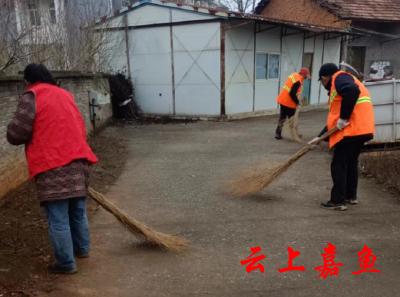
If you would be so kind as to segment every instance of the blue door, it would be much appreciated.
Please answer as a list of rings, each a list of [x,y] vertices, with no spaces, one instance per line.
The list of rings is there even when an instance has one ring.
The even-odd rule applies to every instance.
[[[303,82],[303,88],[301,98],[302,105],[309,105],[310,101],[311,89],[311,80],[309,79],[305,79]]]

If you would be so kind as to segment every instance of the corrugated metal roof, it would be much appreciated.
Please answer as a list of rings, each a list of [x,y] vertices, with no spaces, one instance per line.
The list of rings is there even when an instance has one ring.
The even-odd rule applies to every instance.
[[[346,31],[341,31],[336,28],[327,27],[310,24],[296,22],[279,19],[269,18],[259,15],[229,11],[220,9],[212,8],[202,7],[186,4],[182,4],[168,1],[164,0],[159,1],[155,0],[143,0],[120,10],[115,11],[114,13],[108,16],[105,16],[98,20],[97,23],[103,22],[107,20],[129,12],[130,10],[137,9],[141,6],[149,5],[153,5],[160,6],[177,9],[187,10],[198,13],[205,14],[213,15],[217,17],[224,18],[229,18],[242,19],[262,22],[280,24],[315,32],[329,32],[346,33]]]
[[[352,20],[360,20],[383,21],[400,21],[400,0],[327,0],[323,1],[317,0],[317,1],[321,6],[325,7],[338,16],[343,19]]]

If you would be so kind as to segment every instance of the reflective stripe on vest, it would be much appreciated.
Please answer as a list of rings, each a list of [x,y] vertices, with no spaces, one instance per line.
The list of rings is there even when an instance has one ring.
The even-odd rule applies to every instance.
[[[357,100],[356,104],[358,104],[366,102],[370,102],[372,104],[371,98],[369,97],[361,97]]]
[[[333,134],[329,139],[329,144],[331,148],[335,146],[339,142],[346,137],[352,137],[362,135],[374,134],[375,127],[374,118],[373,106],[369,91],[358,79],[352,76],[359,89],[360,93],[350,117],[347,121],[351,124],[344,129]],[[337,76],[344,74],[351,75],[343,71],[339,71],[332,76],[331,94],[328,101],[329,109],[329,113],[327,123],[328,130],[333,128],[336,126],[341,114],[341,106],[343,98],[337,91],[335,84]]]
[[[293,82],[294,85],[296,83],[295,78],[291,75],[290,74],[289,79],[290,77]],[[290,94],[291,90],[289,87],[285,86],[284,85],[283,89],[287,90]],[[302,94],[299,92],[297,92],[296,95],[298,97]]]
[[[359,97],[356,103],[357,104],[368,102],[370,102],[372,104],[371,98],[366,96],[362,97]],[[330,99],[329,108],[329,112],[331,109],[331,104],[334,98],[336,97],[337,93],[336,88],[332,93]]]
[[[303,80],[302,76],[298,73],[293,73],[287,77],[286,81],[276,101],[280,104],[289,108],[296,108],[297,105],[293,100],[290,95],[290,93],[293,89],[293,85],[297,82],[301,83],[300,84],[299,88],[296,94],[297,98],[300,100],[301,95],[302,91],[302,86]]]

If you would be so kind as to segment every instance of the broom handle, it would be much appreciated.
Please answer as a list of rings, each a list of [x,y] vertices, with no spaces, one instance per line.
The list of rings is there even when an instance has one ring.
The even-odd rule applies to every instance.
[[[328,138],[330,136],[338,131],[339,131],[338,127],[336,126],[330,130],[323,135],[316,141],[310,144],[310,146],[318,145],[319,144],[324,140]]]
[[[325,133],[324,135],[320,137],[320,139],[306,146],[300,151],[295,155],[291,157],[288,161],[286,161],[289,165],[293,164],[295,162],[311,150],[313,146],[317,145],[325,139],[329,137],[331,135],[335,133],[339,130],[337,127],[334,127],[334,128]]]

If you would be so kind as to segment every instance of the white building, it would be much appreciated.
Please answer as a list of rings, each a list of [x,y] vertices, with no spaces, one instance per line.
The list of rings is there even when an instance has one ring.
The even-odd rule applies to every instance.
[[[126,42],[122,42],[113,70],[128,69],[135,84],[135,96],[144,112],[149,114],[193,116],[229,116],[241,114],[265,114],[277,109],[276,99],[288,76],[303,66],[310,67],[312,80],[303,95],[310,105],[326,104],[328,100],[327,93],[318,83],[318,72],[321,65],[328,62],[339,63],[341,51],[341,38],[345,32],[333,31],[329,28],[315,27],[269,19],[258,16],[172,3],[155,1],[142,1],[130,7],[123,9],[98,22],[108,22],[108,26]]]
[[[62,28],[63,30],[64,20],[68,14],[69,19],[73,17],[83,23],[85,20],[81,15],[85,15],[94,19],[101,15],[112,13],[112,0],[2,0],[0,3],[0,27],[2,34],[7,34],[8,40],[17,40],[22,39],[26,45],[43,43],[43,44],[55,42],[54,38],[50,38],[51,35],[63,35]],[[85,5],[80,4],[84,1]],[[56,30],[61,32],[54,33]],[[50,30],[54,32],[49,34]],[[89,11],[88,7],[92,8]]]
[[[84,14],[84,13],[88,14],[88,17],[95,17],[101,15],[108,14],[112,12],[115,7],[120,7],[124,0],[4,0],[5,5],[0,5],[0,9],[12,9],[12,19],[16,21],[16,25],[18,32],[22,31],[24,27],[29,27],[42,28],[56,25],[60,20],[60,16],[66,13],[66,12],[75,14],[79,13]]]

